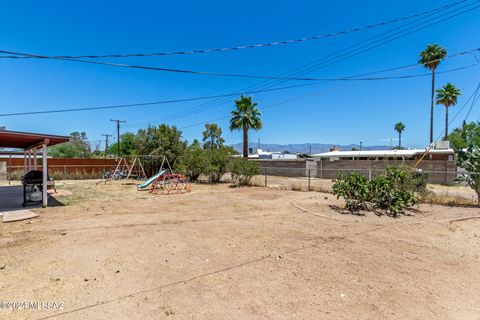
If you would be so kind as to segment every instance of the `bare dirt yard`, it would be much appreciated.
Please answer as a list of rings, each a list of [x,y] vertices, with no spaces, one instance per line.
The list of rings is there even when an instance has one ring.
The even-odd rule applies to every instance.
[[[356,216],[340,213],[336,207],[344,204],[330,194],[292,191],[258,187],[232,188],[227,184],[213,185],[194,185],[190,194],[158,195],[136,191],[135,186],[117,183],[96,185],[94,181],[66,181],[58,183],[59,193],[55,198],[65,205],[35,210],[40,216],[32,220],[0,224],[0,303],[4,303],[0,319],[347,319],[480,319],[480,209],[474,208],[421,205],[408,215],[397,219],[370,214]],[[8,301],[61,303],[59,310],[49,308],[14,310],[5,307]]]

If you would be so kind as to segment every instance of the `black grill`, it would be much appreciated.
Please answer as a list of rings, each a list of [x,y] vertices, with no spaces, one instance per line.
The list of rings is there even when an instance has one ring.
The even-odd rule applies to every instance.
[[[37,192],[42,192],[43,188],[43,171],[37,170],[31,170],[25,174],[22,178],[23,190],[23,202],[22,204],[24,208],[28,203],[35,203],[42,202],[43,196],[40,200],[36,201],[29,199],[31,197],[27,197],[27,193],[33,194]],[[51,181],[50,177],[47,176],[47,181]],[[53,182],[48,184],[53,185]]]
[[[43,172],[39,170],[32,170],[28,172],[22,177],[22,183],[25,185],[38,185],[38,184],[42,185],[43,181]]]

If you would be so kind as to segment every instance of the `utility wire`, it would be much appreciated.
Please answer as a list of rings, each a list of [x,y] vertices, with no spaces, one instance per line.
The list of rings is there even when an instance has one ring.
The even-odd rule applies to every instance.
[[[480,81],[474,93],[474,96],[472,102],[468,111],[465,117],[464,121],[466,121],[468,118],[473,108],[473,107],[476,103],[479,97],[478,92],[479,94],[480,86]]]
[[[172,51],[153,53],[138,53],[116,54],[94,55],[61,55],[51,56],[51,58],[62,59],[90,59],[113,58],[144,57],[178,55],[201,54],[205,53],[220,52],[234,51],[246,49],[250,49],[298,43],[349,34],[384,26],[411,19],[425,15],[434,13],[453,7],[468,1],[470,0],[462,0],[429,10],[377,23],[348,29],[341,31],[326,34],[310,36],[295,39],[271,42],[237,46],[195,50],[185,51]],[[18,59],[19,58],[45,58],[41,56],[19,56],[14,53],[9,53],[11,56],[0,56],[0,58]]]
[[[18,116],[40,114],[60,113],[69,112],[85,111],[120,108],[134,107],[138,107],[172,103],[187,102],[201,100],[230,97],[238,95],[238,92],[209,96],[205,96],[188,98],[171,100],[165,100],[150,102],[126,104],[102,106],[95,107],[73,108],[60,109],[24,112],[0,114],[0,117],[13,116]],[[365,80],[375,81],[382,80],[401,79],[422,77],[426,76],[430,76],[430,74],[422,74],[418,75],[410,75],[391,77],[361,78],[356,78],[348,77],[342,79],[349,80]],[[245,94],[249,94],[276,91],[307,86],[305,85],[293,85],[281,87],[255,90],[244,92]],[[447,73],[461,70],[479,65],[479,63],[473,64],[453,69],[440,72],[437,72],[437,74]],[[332,79],[322,81],[331,81],[338,78],[330,78]]]
[[[217,107],[228,101],[223,99],[217,102],[209,103],[205,104],[208,106],[206,108],[200,109],[202,107],[206,105],[204,104],[197,107],[190,108],[190,114],[193,114]],[[400,35],[393,39],[386,39],[387,40],[380,44],[381,45],[415,32],[422,29],[435,24],[441,22],[458,15],[467,12],[465,11],[452,16],[448,17],[440,21],[434,22],[429,25],[427,25],[412,31],[406,34]],[[374,45],[360,52],[354,52],[350,55],[329,63],[319,67],[322,68],[337,62],[353,56],[358,54],[372,49],[378,46],[378,40],[375,40],[375,42],[368,45]],[[347,54],[353,52],[349,51],[359,45],[363,45],[365,42],[361,42],[342,50],[341,51],[318,60],[317,62],[340,53],[345,50]],[[246,88],[248,89],[268,88],[272,86],[265,84],[272,81],[275,82],[279,82],[275,80],[266,80],[262,83],[266,83],[262,86],[261,84],[256,86],[250,86]],[[297,72],[293,75],[304,74],[319,68],[317,67],[313,68],[309,67],[310,70],[305,70],[302,72]],[[407,26],[412,23],[410,22],[402,26],[398,27],[389,31],[385,32],[385,34],[399,29],[405,26]],[[304,68],[309,65],[315,64],[316,62],[307,64],[304,67],[296,68],[302,70],[300,69]],[[459,8],[448,13],[448,14],[454,11],[465,8],[466,6]],[[368,41],[373,40],[379,36],[374,37],[367,40]],[[420,26],[425,23],[423,22],[413,27]],[[437,17],[426,22],[428,22],[438,18]],[[188,113],[180,117],[189,115]],[[411,29],[411,28],[404,30],[401,32]],[[468,6],[473,5],[472,4],[466,5]],[[463,54],[462,52],[458,55]],[[477,2],[476,0],[473,4]],[[368,75],[367,73],[363,75]],[[382,39],[381,40],[385,39],[385,37]],[[472,10],[476,8],[470,9]],[[398,32],[394,34],[398,34]],[[237,93],[240,94],[241,92]]]
[[[292,81],[290,80],[311,81],[328,81],[333,80],[342,81],[347,80],[343,78],[333,79],[305,77],[279,77],[266,75],[257,75],[222,73],[212,72],[170,68],[136,65],[132,65],[121,63],[106,62],[86,60],[74,58],[67,58],[27,53],[4,50],[0,50],[0,53],[12,54],[20,56],[37,58],[58,60],[100,65],[117,67],[138,69],[176,73],[180,73],[197,75],[226,77],[249,78],[276,80],[285,80]],[[461,14],[474,10],[480,6],[476,6],[439,21],[434,22],[414,31],[386,41],[376,45],[375,47],[379,46],[392,41],[409,34],[446,20],[450,19]],[[429,22],[438,18],[449,14],[453,12],[479,2],[480,1],[475,1],[465,6],[431,19],[423,23]],[[461,3],[468,1],[469,0],[462,0]],[[362,51],[354,54],[355,55],[365,51]],[[371,50],[373,48],[367,48],[367,50]]]

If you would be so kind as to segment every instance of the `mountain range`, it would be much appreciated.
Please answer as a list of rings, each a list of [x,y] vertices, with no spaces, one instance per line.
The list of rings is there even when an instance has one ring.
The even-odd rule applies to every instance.
[[[311,148],[311,153],[313,154],[327,152],[331,149],[329,148],[337,147],[344,151],[349,151],[353,148],[359,149],[361,147],[357,144],[344,145],[334,144],[311,143],[291,144],[277,144],[261,143],[259,148],[265,151],[276,152],[280,152],[287,151],[291,153],[309,153]],[[362,150],[379,150],[392,149],[387,146],[362,146]],[[242,152],[243,144],[241,143],[237,143],[230,146],[239,152]],[[258,148],[258,143],[254,142],[249,142],[249,148]]]

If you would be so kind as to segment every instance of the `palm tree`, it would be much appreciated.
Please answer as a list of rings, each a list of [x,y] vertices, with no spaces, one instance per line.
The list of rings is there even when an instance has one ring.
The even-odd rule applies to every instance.
[[[405,130],[405,125],[401,122],[395,123],[394,130],[398,132],[399,136],[399,140],[398,149],[401,149],[401,136],[404,130]]]
[[[434,103],[435,81],[435,71],[441,61],[445,58],[447,54],[447,50],[440,46],[436,44],[431,44],[426,47],[426,49],[420,53],[420,58],[419,63],[424,65],[427,69],[431,70],[432,74],[431,85],[431,97],[430,120],[430,143],[434,142],[433,141],[433,121]]]
[[[230,130],[243,130],[243,157],[248,159],[248,129],[258,130],[262,128],[262,122],[260,118],[261,114],[256,107],[258,103],[252,102],[252,97],[246,97],[241,95],[240,99],[235,101],[236,109],[231,112],[232,116],[230,120]]]
[[[457,104],[457,98],[461,95],[461,91],[451,83],[448,83],[438,90],[437,88],[436,104],[445,106],[446,113],[445,124],[445,136],[444,140],[448,140],[448,113],[449,107],[453,106]]]

